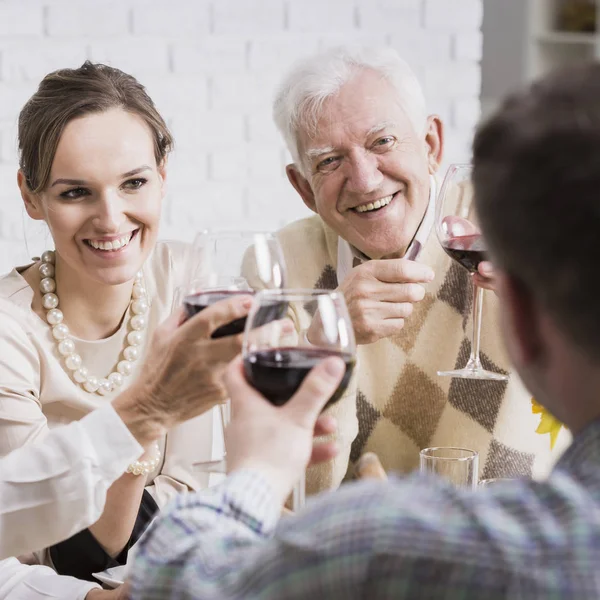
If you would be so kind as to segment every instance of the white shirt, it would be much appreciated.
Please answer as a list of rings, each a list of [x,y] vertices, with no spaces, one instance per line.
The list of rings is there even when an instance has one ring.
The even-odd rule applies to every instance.
[[[50,431],[42,442],[21,447],[0,460],[0,558],[17,555],[51,545],[67,538],[93,524],[102,515],[108,487],[144,452],[110,404],[77,421]],[[15,559],[0,561],[0,600],[25,600],[42,599],[81,600],[96,584],[58,575],[48,567],[23,565]]]

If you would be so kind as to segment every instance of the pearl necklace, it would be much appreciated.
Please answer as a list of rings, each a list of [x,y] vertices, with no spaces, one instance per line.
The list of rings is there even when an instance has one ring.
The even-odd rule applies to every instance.
[[[123,349],[123,360],[117,363],[116,371],[111,372],[106,378],[99,378],[89,373],[87,368],[83,366],[81,356],[75,352],[75,344],[71,336],[67,325],[63,323],[63,312],[58,309],[59,299],[56,293],[55,270],[55,251],[47,251],[42,254],[39,270],[42,277],[40,284],[40,290],[42,294],[42,305],[47,310],[46,319],[52,330],[52,334],[57,343],[60,355],[64,357],[65,364],[75,382],[82,386],[87,392],[107,395],[121,386],[124,382],[124,378],[133,373],[134,363],[141,355],[141,345],[144,339],[144,331],[147,325],[147,317],[145,316],[149,309],[149,303],[144,285],[142,272],[138,272],[135,277],[130,304],[131,311],[134,315],[129,322],[131,329],[127,336],[128,345]]]

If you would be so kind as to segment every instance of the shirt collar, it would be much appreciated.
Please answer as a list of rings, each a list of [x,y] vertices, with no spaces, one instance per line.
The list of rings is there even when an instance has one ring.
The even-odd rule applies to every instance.
[[[579,434],[577,434],[574,438],[572,443],[565,451],[557,463],[557,467],[565,470],[572,471],[576,470],[586,463],[592,461],[597,463],[600,462],[600,419],[588,424]]]
[[[429,237],[435,221],[435,207],[437,191],[437,183],[434,176],[430,174],[430,185],[428,205],[423,218],[408,248],[405,256],[410,260],[416,260],[421,250]],[[337,274],[338,284],[341,284],[347,276],[352,268],[369,260],[369,257],[356,248],[352,246],[340,236],[338,240],[337,263]]]

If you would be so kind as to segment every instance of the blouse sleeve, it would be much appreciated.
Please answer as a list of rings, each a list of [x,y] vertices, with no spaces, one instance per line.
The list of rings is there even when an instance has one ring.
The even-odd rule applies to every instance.
[[[21,564],[15,557],[0,561],[0,600],[84,600],[90,590],[99,588],[98,584],[82,581],[71,577],[61,576],[48,567],[39,565],[31,565]]]
[[[47,421],[42,411],[39,397],[40,385],[40,372],[41,366],[38,352],[26,332],[11,315],[0,312],[0,383],[0,456],[4,456],[13,450],[26,444],[43,438],[48,432]]]

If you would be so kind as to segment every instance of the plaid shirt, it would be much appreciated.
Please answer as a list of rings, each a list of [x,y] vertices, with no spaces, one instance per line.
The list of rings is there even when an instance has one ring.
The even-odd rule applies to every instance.
[[[140,544],[131,575],[131,599],[311,599],[479,599],[600,599],[600,422],[591,425],[577,437],[546,482],[516,481],[475,492],[453,488],[442,481],[415,476],[386,483],[364,482],[344,486],[338,491],[315,498],[301,515],[278,521],[279,511],[266,482],[256,473],[249,471],[234,473],[219,487],[179,497],[151,527]]]

